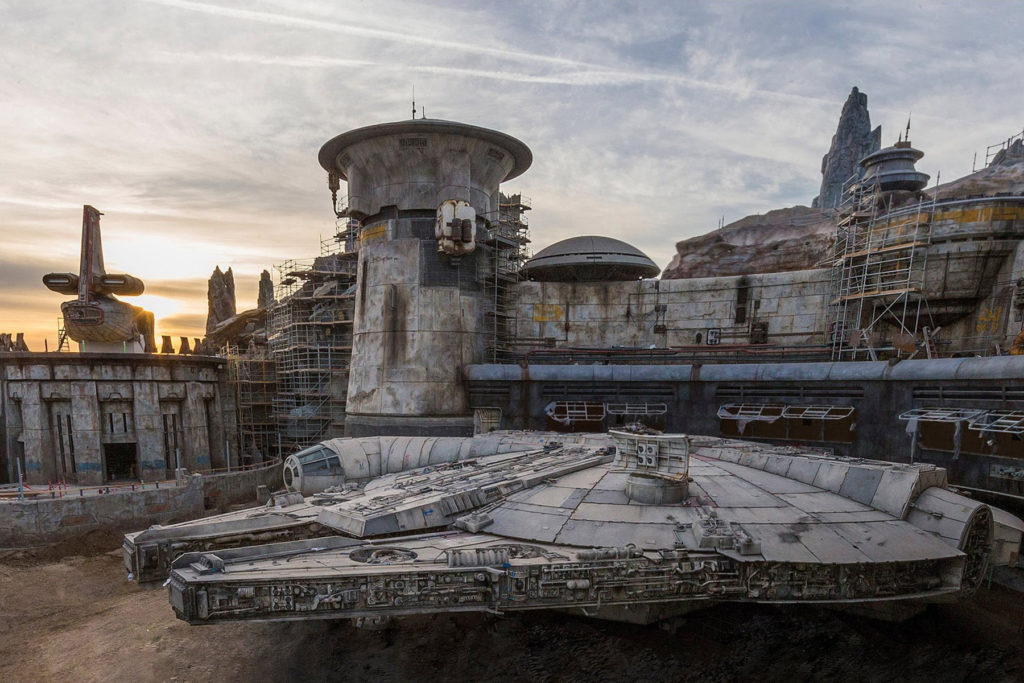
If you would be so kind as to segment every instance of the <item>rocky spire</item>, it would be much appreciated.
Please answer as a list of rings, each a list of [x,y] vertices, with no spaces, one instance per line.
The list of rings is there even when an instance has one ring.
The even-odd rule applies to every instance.
[[[1013,165],[1024,161],[1024,141],[1017,139],[996,153],[989,164],[989,167]]]
[[[853,88],[843,107],[836,133],[833,137],[829,151],[822,159],[821,172],[823,176],[819,194],[812,202],[814,208],[831,209],[841,204],[843,184],[853,175],[861,172],[857,162],[865,156],[880,149],[881,127],[871,128],[866,94],[860,93],[857,87]]]
[[[217,265],[208,282],[208,315],[206,325],[207,335],[211,332],[217,324],[235,315],[236,309],[235,287],[232,268],[223,273]]]
[[[268,309],[273,305],[274,301],[273,285],[271,280],[271,276],[267,270],[263,270],[260,277],[257,306],[258,309]]]

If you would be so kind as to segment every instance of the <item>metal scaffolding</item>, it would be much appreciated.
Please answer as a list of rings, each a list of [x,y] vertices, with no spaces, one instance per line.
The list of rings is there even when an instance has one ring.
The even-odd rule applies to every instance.
[[[70,340],[65,326],[64,317],[57,318],[57,347],[55,350],[58,352],[70,352]]]
[[[838,212],[837,229],[832,258],[830,307],[832,321],[829,332],[833,360],[876,360],[882,355],[889,357],[905,357],[917,353],[918,333],[923,331],[928,350],[928,327],[920,328],[927,322],[928,312],[923,292],[931,223],[935,200],[920,199],[915,210],[895,216],[890,215],[886,194],[879,191],[878,185],[853,178],[844,186],[844,200]]]
[[[268,347],[276,365],[277,392],[272,401],[272,413],[278,429],[282,450],[287,454],[327,439],[344,435],[345,401],[351,352],[357,252],[353,250],[355,229],[349,219],[339,216],[339,230],[334,236],[321,242],[321,256],[311,259],[286,261],[276,267],[275,304],[268,315]]]
[[[528,258],[529,231],[526,212],[531,209],[531,201],[520,194],[507,195],[500,194],[498,219],[489,226],[487,239],[489,276],[488,280],[489,298],[486,316],[486,344],[487,356],[491,362],[498,362],[513,350],[516,334],[517,291],[515,286],[520,280],[520,273],[523,265]]]
[[[273,400],[277,390],[276,364],[265,346],[253,346],[243,352],[236,346],[227,346],[226,353],[230,386],[234,390],[238,424],[240,455],[239,464],[257,463],[267,460],[281,458],[277,436],[277,423],[272,410]]]

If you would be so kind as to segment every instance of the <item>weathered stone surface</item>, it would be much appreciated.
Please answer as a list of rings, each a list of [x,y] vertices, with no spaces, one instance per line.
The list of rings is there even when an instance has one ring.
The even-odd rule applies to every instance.
[[[1018,139],[1007,147],[997,152],[989,164],[989,167],[998,166],[1007,166],[1019,163],[1024,162],[1024,140]]]
[[[207,333],[206,342],[211,349],[218,349],[226,344],[244,347],[255,339],[265,344],[266,330],[267,308],[257,308],[243,311],[219,323]]]
[[[677,254],[663,272],[662,279],[671,279],[741,275],[753,273],[770,273],[815,268],[827,255],[834,236],[834,223],[827,212],[803,206],[797,206],[745,217],[709,234],[677,242]]]
[[[829,270],[816,269],[793,272],[654,281],[646,280],[627,282],[523,282],[516,286],[516,335],[521,339],[544,339],[558,347],[602,349],[621,348],[666,348],[705,344],[708,328],[719,328],[720,344],[751,343],[751,320],[756,320],[767,325],[768,342],[782,346],[820,343],[825,325],[825,306],[829,283]],[[739,292],[742,288],[749,312],[737,323]]]
[[[17,333],[0,333],[0,352],[9,351],[17,352],[26,351],[30,351],[24,339],[24,333],[19,332]]]
[[[208,316],[206,326],[207,335],[220,323],[236,315],[235,285],[231,267],[223,273],[217,265],[209,280],[208,289]]]
[[[165,479],[172,448],[168,443],[164,415],[175,414],[181,437],[174,455],[181,466],[196,469],[225,466],[225,454],[238,453],[235,422],[234,391],[227,391],[221,362],[215,359],[118,354],[0,354],[0,371],[8,395],[16,399],[0,419],[0,443],[9,443],[16,437],[22,446],[25,481],[32,485],[64,481],[90,486],[104,485],[110,478],[149,481]],[[134,444],[136,453],[121,456],[131,461],[112,467],[107,449],[109,443]],[[69,424],[73,450],[65,440],[64,457],[59,457],[61,440],[66,439]]]
[[[274,301],[274,297],[273,286],[270,274],[267,270],[263,270],[260,276],[258,295],[257,308],[262,309],[266,309],[273,305]]]
[[[821,172],[823,176],[819,194],[812,202],[812,208],[834,209],[841,202],[843,184],[853,175],[861,171],[858,163],[861,158],[880,149],[881,126],[871,129],[870,118],[867,106],[867,96],[854,87],[843,107],[836,133],[833,137],[829,151],[822,159]]]
[[[841,202],[843,185],[852,176],[861,172],[858,162],[863,157],[880,149],[881,127],[871,128],[866,95],[854,87],[845,103],[828,152],[822,159],[821,170],[823,176],[819,194],[812,202],[812,207],[796,206],[746,217],[713,232],[677,243],[677,254],[663,272],[662,279],[726,276],[760,273],[782,272],[820,267],[826,258],[834,238],[835,227],[830,212]]]
[[[282,486],[281,467],[276,462],[264,466],[246,471],[191,476],[182,487],[167,483],[158,488],[151,483],[134,490],[122,487],[109,494],[28,499],[23,502],[10,501],[0,506],[0,547],[35,547],[81,537],[86,533],[98,531],[137,530],[153,523],[163,524],[202,516],[205,498],[222,505],[252,501],[256,488],[262,485],[274,491]]]
[[[987,167],[973,173],[941,185],[937,188],[939,200],[963,198],[973,195],[992,195],[996,193],[1024,194],[1024,148],[1019,141],[1006,150],[1002,150]],[[924,192],[930,196],[934,195],[936,188],[930,188]]]
[[[266,330],[267,312],[274,304],[273,286],[269,272],[265,270],[260,275],[257,308],[235,312],[234,285],[231,269],[221,275],[221,281],[227,285],[218,285],[222,291],[230,291],[230,314],[218,319],[214,319],[215,291],[215,280],[220,272],[218,268],[210,279],[210,312],[207,323],[206,345],[211,349],[217,349],[227,345],[239,346],[243,348],[254,341],[264,345],[266,338]],[[225,304],[228,299],[224,296]]]

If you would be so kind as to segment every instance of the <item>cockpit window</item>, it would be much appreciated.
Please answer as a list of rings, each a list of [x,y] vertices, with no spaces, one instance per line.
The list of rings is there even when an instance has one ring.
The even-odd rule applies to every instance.
[[[317,445],[300,452],[295,455],[301,467],[302,475],[323,475],[341,473],[342,469],[339,456],[335,452],[324,446]]]

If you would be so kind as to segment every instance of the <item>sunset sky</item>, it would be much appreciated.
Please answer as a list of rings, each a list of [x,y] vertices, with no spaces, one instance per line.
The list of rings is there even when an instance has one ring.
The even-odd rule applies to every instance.
[[[566,2],[463,1],[430,3],[287,0],[91,0],[51,2],[0,0],[0,332],[25,332],[33,351],[54,343],[61,296],[45,289],[39,278],[49,271],[76,271],[83,203],[101,209],[107,269],[143,278],[148,292],[132,301],[157,313],[158,334],[201,336],[206,314],[206,281],[215,266],[234,268],[241,310],[255,305],[258,272],[286,259],[311,257],[334,228],[329,191],[315,156],[322,142],[350,128],[410,117],[412,88],[426,115],[494,128],[523,139],[534,151],[534,167],[505,188],[532,197],[531,227],[535,250],[573,234],[604,234],[628,240],[665,267],[677,241],[753,213],[810,202],[820,183],[819,165],[852,85],[868,94],[873,124],[883,126],[883,143],[890,143],[913,112],[912,142],[927,153],[918,168],[947,181],[971,171],[973,155],[1023,129],[1024,4],[1002,3]]]

